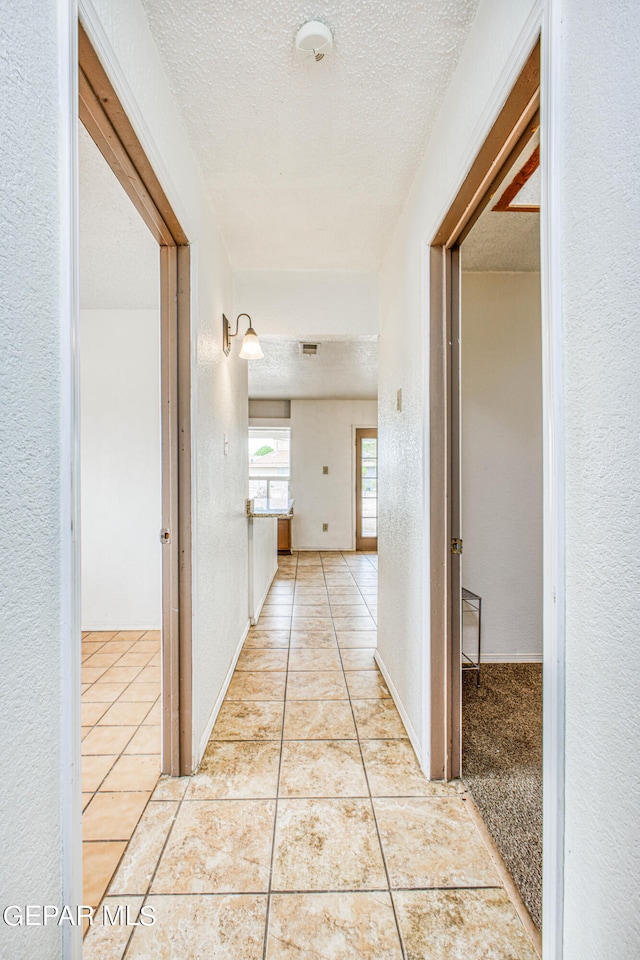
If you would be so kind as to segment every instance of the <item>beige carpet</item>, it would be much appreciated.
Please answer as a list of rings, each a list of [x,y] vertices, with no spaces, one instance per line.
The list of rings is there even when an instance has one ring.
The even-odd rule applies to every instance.
[[[542,859],[542,664],[516,663],[494,664],[482,664],[482,679],[480,687],[476,687],[475,673],[463,674],[463,777],[536,924],[541,925]]]

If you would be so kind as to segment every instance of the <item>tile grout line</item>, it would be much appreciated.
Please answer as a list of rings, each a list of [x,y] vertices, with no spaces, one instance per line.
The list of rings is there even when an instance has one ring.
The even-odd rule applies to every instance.
[[[81,697],[95,686],[96,684],[103,683],[118,682],[116,681],[104,681],[103,676],[108,670],[117,665],[122,656],[126,655],[136,643],[142,640],[146,633],[151,631],[146,631],[142,636],[132,643],[130,648],[126,651],[123,651],[118,659],[115,663],[105,668],[104,673],[95,680],[88,683],[85,680],[86,689],[81,692]],[[152,659],[156,656],[157,652],[153,652],[148,663],[140,667],[139,673],[131,680],[126,682],[125,688],[114,700],[108,701],[81,701],[91,703],[95,702],[102,703],[109,703],[106,711],[119,702],[134,702],[132,701],[121,701],[121,697],[126,693],[132,683],[137,682],[137,678],[141,672],[149,666]],[[93,669],[87,663],[87,661],[82,661],[81,668],[85,666],[89,669]],[[113,638],[103,642],[101,646],[106,646]],[[126,631],[117,631],[121,633]],[[115,632],[113,636],[118,635]],[[101,651],[95,651],[96,654]],[[87,660],[91,659],[88,656]]]
[[[156,756],[156,754],[124,754],[124,751],[117,755],[113,754],[87,754],[83,755],[82,760],[86,757],[93,756],[114,756],[115,760],[101,779],[97,788],[92,791],[81,791],[84,793],[92,793],[91,799],[87,805],[83,810],[83,815],[88,809],[96,795],[100,792],[102,787],[120,759],[125,756]],[[147,792],[146,790],[114,790],[109,792],[118,793]],[[144,721],[139,724],[135,734],[133,734],[134,737],[143,725],[144,727]],[[153,709],[157,700],[152,705],[150,709]],[[97,842],[95,841],[83,841],[84,842]],[[94,724],[93,729],[98,725]]]
[[[382,861],[387,883],[387,891],[391,904],[401,952],[403,960],[407,960],[407,954],[401,931],[392,890],[389,871],[378,824],[367,770],[362,749],[359,729],[357,724],[353,705],[342,658],[342,651],[338,644],[338,649],[344,682],[347,689],[348,698],[355,730],[362,766],[369,795],[368,797],[378,840]]]
[[[473,891],[478,890],[500,890],[506,893],[504,882],[499,886],[489,884],[487,885],[464,885],[448,886],[426,887],[400,887],[392,889],[388,873],[385,852],[380,837],[375,809],[372,796],[372,805],[374,818],[378,832],[383,859],[389,882],[389,891],[393,907],[394,914],[399,935],[403,956],[406,960],[406,950],[399,923],[396,910],[394,894],[398,892],[413,892],[417,890],[425,892],[435,890],[442,891],[465,890]],[[438,800],[442,800],[443,798],[435,795],[430,797],[426,797],[423,799]],[[362,758],[368,785],[369,784],[368,775],[364,761],[364,756]],[[529,935],[530,939],[533,939],[526,924],[523,922],[526,931]],[[358,741],[360,745],[359,731],[356,724],[356,730],[358,734]],[[502,879],[499,872],[499,879]],[[377,627],[377,617],[376,619],[376,629]],[[515,910],[519,915],[519,910]],[[403,799],[399,798],[394,797],[394,799]]]
[[[388,893],[399,939],[399,944],[403,960],[407,960],[407,953],[401,931],[395,901],[395,895],[404,892],[454,891],[505,890],[504,885],[475,885],[399,887],[394,890],[391,885],[389,871],[373,801],[374,799],[363,752],[360,731],[355,719],[353,702],[361,700],[378,701],[376,697],[353,698],[347,682],[347,672],[344,666],[342,650],[337,641],[332,604],[328,594],[328,587],[323,559],[320,552],[320,563],[335,640],[335,645],[338,650],[341,667],[341,675],[346,688],[355,730],[355,740],[349,742],[357,742],[368,794],[356,799],[368,799],[371,807],[387,882],[387,886],[366,889],[312,890],[272,890],[278,820],[278,807],[281,796],[281,774],[283,763],[284,728],[287,706],[288,679],[291,673],[290,664],[292,645],[294,602],[292,606],[287,651],[287,662],[285,672],[285,681],[283,697],[283,709],[280,736],[280,750],[276,785],[275,806],[271,845],[270,867],[264,930],[264,937],[262,954],[263,960],[267,960],[269,944],[270,911],[272,894],[291,896],[297,894],[311,895],[320,894],[347,894]],[[190,802],[185,796],[188,791],[188,786],[178,802],[160,852],[156,859],[152,877],[146,886],[145,894],[124,894],[123,897],[140,898],[139,910],[154,896],[151,892],[159,867],[182,806]],[[260,891],[244,891],[240,892],[222,891],[211,896],[223,897],[231,895],[236,896],[251,896],[264,897],[265,890]],[[132,941],[136,928],[134,927],[129,935],[126,943],[117,956],[121,959],[130,954]],[[153,797],[154,787],[136,826],[137,828]],[[395,737],[376,737],[384,741],[404,741],[405,738]],[[298,582],[296,573],[294,580],[293,596],[295,600]],[[125,846],[124,856],[133,837],[133,833]],[[335,800],[336,796],[325,798],[314,797],[313,799],[322,799]],[[423,799],[444,799],[437,795]],[[295,567],[298,571],[298,560],[296,556]],[[324,702],[345,702],[345,700],[337,701],[329,700]],[[358,591],[362,597],[362,592],[358,584]],[[247,742],[245,739],[231,742]],[[139,723],[138,730],[145,724]],[[393,799],[403,799],[395,795]],[[336,738],[323,738],[329,741]],[[269,742],[278,742],[276,738]],[[201,895],[195,892],[191,896]],[[367,741],[372,738],[362,737]],[[121,857],[118,864],[118,869],[122,859]],[[114,956],[111,960],[119,960]],[[100,902],[104,902],[104,896]]]
[[[96,908],[96,913],[98,913],[105,900],[110,896],[109,892],[109,888],[117,873],[127,852],[132,839],[149,805],[152,801],[152,796],[157,786],[157,782],[156,785],[143,809],[131,835],[127,841],[124,849],[120,857],[104,892]],[[148,895],[148,891],[144,894],[122,894],[121,897],[142,897],[140,905],[140,909],[144,906]],[[159,862],[166,845],[166,840],[153,871],[153,875],[149,883],[148,890],[149,890],[156,873]],[[121,955],[123,959],[135,929],[135,928],[133,928]],[[180,800],[173,822],[175,821],[181,802]],[[173,828],[173,823],[167,835],[167,840]]]
[[[398,918],[395,901],[394,892],[391,885],[387,862],[381,838],[373,797],[371,795],[371,802],[374,820],[379,840],[381,851],[389,888],[389,892],[401,948],[403,960],[407,960],[407,953]],[[356,730],[366,779],[370,790],[369,778],[362,750],[358,728],[356,723]],[[365,599],[358,583],[358,588],[364,601]],[[378,572],[376,567],[376,584]],[[376,617],[376,632],[377,630],[377,615]],[[402,891],[405,888],[397,888]],[[415,888],[406,888],[410,890]]]
[[[280,758],[278,774],[278,784],[276,792],[276,809],[274,819],[274,829],[272,842],[271,861],[270,876],[268,896],[267,917],[265,927],[265,940],[263,950],[265,958],[266,954],[268,939],[269,908],[271,895],[271,885],[273,870],[273,863],[275,851],[275,838],[277,823],[277,807],[279,798],[280,786],[280,777],[282,762],[282,757],[284,738],[284,717],[286,709],[286,692],[289,672],[289,661],[291,646],[292,621],[291,619],[289,631],[289,644],[287,648],[287,664],[285,686],[285,690],[283,700],[283,719],[281,729],[280,746]],[[176,809],[174,813],[170,827],[163,843],[162,849],[159,854],[156,861],[153,873],[147,886],[146,891],[142,896],[140,907],[145,905],[151,895],[151,891],[159,866],[161,860],[163,856],[179,814],[183,804],[188,802],[185,798],[186,791],[178,801]],[[152,797],[159,781],[156,781],[156,787],[154,787],[138,821],[138,824],[152,801]],[[125,945],[121,956],[124,957],[129,949],[135,928],[133,929]],[[113,877],[117,872],[117,870],[127,850],[132,837],[128,841],[122,856],[118,862],[118,866],[114,872]],[[339,650],[342,675],[346,685],[345,673],[340,652]],[[150,704],[149,709],[145,715],[145,720],[157,700]],[[132,736],[133,738],[144,723],[137,724],[137,729]],[[327,600],[330,607],[330,602],[328,596],[328,592],[325,579],[325,591],[327,594]],[[122,896],[138,897],[141,894],[126,894]],[[100,902],[101,904],[107,895],[106,891]],[[296,559],[296,572],[298,567],[298,563]],[[293,578],[297,584],[297,576]],[[296,587],[294,584],[294,599]],[[335,637],[335,627],[333,631]],[[333,625],[333,616],[331,619]],[[164,801],[168,803],[173,801]],[[295,893],[300,891],[291,891]],[[127,745],[131,742],[128,740]],[[323,578],[324,576],[324,568],[323,570]],[[128,683],[135,682],[133,680]],[[290,891],[282,891],[287,893]],[[121,753],[120,756],[125,755]],[[336,641],[336,647],[338,646]],[[107,772],[105,779],[108,774]]]
[[[108,640],[102,641],[98,641],[100,644],[100,649],[93,651],[86,659],[82,661],[81,666],[84,666],[91,657],[101,652],[103,647],[112,642],[114,637],[119,633],[132,632],[139,632],[137,631],[116,631]],[[105,672],[112,667],[117,665],[121,657],[131,652],[131,648],[138,642],[142,642],[145,635],[151,631],[144,631],[140,637],[133,641],[128,649],[124,651],[115,651],[120,653],[120,657],[110,666],[105,668]],[[96,680],[89,682],[88,686],[92,686],[94,683],[101,682],[101,677]],[[88,639],[81,639],[81,647],[83,642],[95,642]],[[150,660],[156,656],[157,650],[151,655]],[[141,667],[141,670],[150,665],[148,663]],[[89,663],[89,668],[92,668]]]
[[[154,869],[147,885],[146,891],[142,896],[142,900],[140,904],[140,912],[146,904],[148,899],[151,894],[151,889],[156,876],[162,858],[178,818],[179,813],[182,807],[188,787],[187,785],[184,792],[178,801],[174,814],[171,820],[170,826],[160,851],[156,860]],[[152,801],[153,795],[160,781],[162,774],[160,774],[148,800],[136,825],[136,829]],[[121,960],[124,960],[131,944],[136,928],[133,927],[121,954]],[[127,851],[133,835],[133,833],[123,853],[122,857],[109,883],[113,881],[121,862]],[[173,802],[171,801],[154,801],[157,802]],[[137,896],[132,894],[122,896]],[[104,900],[107,894],[105,893]]]
[[[277,830],[278,811],[284,737],[284,729],[286,710],[286,699],[289,671],[289,665],[291,646],[291,636],[293,617],[293,603],[292,606],[289,631],[289,643],[287,649],[287,666],[285,678],[285,686],[283,696],[283,708],[281,728],[280,745],[273,826],[271,842],[271,852],[268,885],[263,947],[262,955],[263,960],[267,960],[271,902],[275,850]],[[297,578],[298,557],[296,554],[293,596],[295,601],[295,594]]]
[[[126,754],[125,751],[144,724],[140,722],[137,726],[135,731],[126,742],[122,748],[116,760],[109,771],[110,772],[121,757],[126,756],[150,756],[156,754]],[[109,756],[112,754],[85,754],[82,756]],[[92,799],[85,809],[87,810],[93,801],[93,799],[99,791],[99,789],[94,792]],[[115,792],[147,792],[145,791],[112,791]],[[102,784],[108,775],[107,773],[101,782]],[[92,727],[92,731],[97,725],[97,724]],[[120,725],[124,727],[129,725]]]
[[[156,860],[155,865],[140,904],[140,909],[145,906],[150,896],[152,896],[152,887],[158,871],[160,863],[164,854],[181,810],[184,803],[190,802],[186,799],[186,794],[188,789],[188,785],[178,801],[174,814],[171,819],[171,823],[168,831]],[[129,936],[121,954],[121,960],[124,960],[130,948],[135,929],[134,927]],[[133,833],[128,842],[109,883],[111,883],[127,851],[130,842],[133,836]],[[160,776],[146,804],[136,827],[152,801],[153,794],[160,779]],[[101,904],[108,895],[106,890],[101,901]],[[124,896],[140,896],[140,894],[125,894]],[[174,802],[172,801],[155,801],[158,802]],[[274,819],[274,830],[275,828],[275,817]],[[218,895],[228,895],[222,893]]]
[[[309,895],[322,894],[345,894],[358,893],[362,894],[375,893],[389,893],[388,887],[352,888],[332,888],[286,889],[273,891],[274,895],[284,895],[289,896],[299,894]],[[188,891],[177,893],[148,893],[150,897],[179,897],[183,898],[198,897],[224,898],[229,897],[266,897],[265,890],[227,891],[226,890],[204,893],[197,891]],[[470,891],[477,891],[496,890],[504,893],[504,887],[497,885],[475,885],[471,886],[396,887],[393,891],[402,893],[442,891],[447,892],[453,892],[461,890]],[[147,894],[133,894],[111,895],[118,896],[143,899],[147,898]],[[172,801],[153,801],[157,804],[164,804]],[[108,960],[116,960],[115,957]]]
[[[160,778],[160,774],[159,773],[156,783],[150,792],[148,799],[143,808],[130,836],[125,843],[125,847],[120,856],[102,895],[96,907],[96,913],[98,912],[105,899],[108,895],[108,891],[109,887],[117,873],[129,847],[129,845],[138,826],[147,809]],[[93,792],[92,799],[84,810],[88,810],[97,795],[100,792],[100,788],[113,769],[120,758],[126,755],[124,752],[131,741],[137,734],[140,729],[144,724],[144,722],[137,725],[137,729],[122,749],[107,773],[103,778],[98,788]],[[155,705],[159,698],[157,698],[150,706],[146,714],[144,720]],[[115,792],[130,793],[143,792],[147,793],[146,789],[145,791],[112,791]],[[125,947],[125,952],[128,947],[129,942],[134,931],[132,930],[129,938]],[[141,639],[150,631],[145,631],[134,643]],[[122,692],[125,693],[129,686],[134,680],[130,681]],[[104,841],[85,841],[83,837],[83,843],[102,842]],[[110,706],[119,701],[119,696],[116,700],[111,702]],[[95,723],[92,728],[93,730],[99,723]],[[98,680],[93,683],[100,683],[100,677]],[[144,896],[141,905],[143,907],[145,900],[144,902]],[[125,631],[116,631],[120,633]],[[121,956],[124,957],[124,951]],[[121,842],[119,841],[110,841],[113,842]],[[137,756],[132,754],[129,756]],[[123,654],[129,651],[124,651]],[[100,756],[98,755],[90,755],[93,756]],[[107,644],[109,641],[105,641]],[[155,656],[155,652],[152,657]],[[156,864],[156,870],[157,868],[157,862]]]
[[[159,866],[178,818],[180,811],[185,800],[185,796],[188,784],[182,796],[178,801],[174,814],[171,820],[170,826],[157,859],[145,892],[142,896],[142,900],[140,906],[140,912],[146,904],[151,894],[151,889],[156,877]],[[134,927],[129,936],[121,955],[121,960],[124,960],[131,944],[136,928]],[[150,802],[152,802],[150,798],[143,812],[146,812]],[[155,801],[158,802],[173,802],[171,801]],[[130,894],[125,896],[135,896],[134,894]],[[153,792],[157,789],[157,785]]]
[[[353,710],[353,705],[350,691],[348,688],[349,700],[352,711],[360,755],[369,794],[373,818],[377,835],[387,882],[389,896],[391,903],[394,919],[399,940],[400,948],[403,960],[407,960],[407,953],[397,913],[396,907],[387,860],[381,836],[374,803],[367,769],[362,748],[360,733]],[[358,588],[362,597],[362,592],[358,584]],[[341,662],[342,664],[342,655],[340,651]]]

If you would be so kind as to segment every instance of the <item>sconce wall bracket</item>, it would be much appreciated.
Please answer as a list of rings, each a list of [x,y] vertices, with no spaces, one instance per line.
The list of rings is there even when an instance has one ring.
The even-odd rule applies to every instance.
[[[231,338],[238,335],[238,331],[239,317],[236,321],[236,329],[234,334],[231,333],[230,323],[227,317],[223,313],[223,351],[226,356],[230,355],[231,347]]]

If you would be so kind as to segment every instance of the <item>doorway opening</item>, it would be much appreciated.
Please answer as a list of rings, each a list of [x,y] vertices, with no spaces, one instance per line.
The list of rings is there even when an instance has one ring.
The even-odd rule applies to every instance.
[[[157,245],[83,126],[79,130],[80,290],[80,408],[82,679],[82,802],[83,902],[96,907],[160,775],[161,729],[161,577],[160,379],[159,265]]]
[[[461,327],[460,418],[461,479],[460,518],[463,543],[461,644],[462,658],[462,776],[537,926],[541,927],[542,887],[542,763],[543,509],[539,134],[536,130],[499,183],[492,198],[461,245]]]
[[[92,727],[83,752],[93,758],[88,781],[83,839],[100,847],[85,868],[85,903],[97,906],[119,861],[118,853],[134,829],[160,771],[131,758],[161,756],[161,772],[175,776],[192,773],[191,690],[191,588],[190,265],[188,241],[82,25],[78,25],[80,142],[88,153],[107,165],[130,200],[155,242],[155,282],[159,282],[159,307],[152,318],[112,318],[111,330],[85,324],[81,334],[84,344],[82,392],[85,403],[81,457],[86,474],[91,448],[86,431],[94,412],[93,439],[100,447],[100,422],[118,423],[109,457],[117,462],[118,490],[112,473],[93,484],[93,523],[86,523],[93,550],[83,535],[84,561],[94,560],[97,572],[92,585],[89,566],[84,567],[86,586],[99,592],[100,566],[105,573],[108,514],[119,511],[123,535],[111,545],[114,554],[128,550],[125,540],[145,513],[144,529],[137,530],[137,543],[156,571],[148,574],[146,606],[128,607],[102,614],[118,618],[107,629],[84,636],[85,670],[104,668],[114,674],[99,688],[102,677],[90,675],[95,684],[83,690],[83,707]],[[108,381],[123,377],[123,392],[134,392],[140,402],[123,401],[110,381],[101,398],[93,378],[99,370]],[[127,471],[155,473],[156,487],[146,477],[138,509],[130,503],[138,484],[134,475],[128,483]],[[109,565],[120,584],[120,597],[134,597],[123,582],[126,555]],[[83,586],[83,617],[88,611],[89,592]],[[138,419],[143,406],[147,422],[142,430]],[[133,452],[127,458],[126,437],[133,443]],[[147,630],[155,616],[159,630]],[[114,360],[108,370],[107,346]],[[104,746],[108,733],[115,739]]]
[[[494,315],[483,300],[501,297],[499,290],[482,290],[483,280],[463,275],[465,251],[472,252],[474,226],[480,255],[495,253],[485,236],[487,218],[530,216],[524,211],[512,212],[520,189],[524,195],[526,165],[531,166],[540,124],[540,45],[537,41],[430,247],[430,473],[431,555],[431,730],[430,773],[433,779],[453,779],[464,775],[462,727],[463,663],[473,668],[463,676],[468,705],[476,697],[476,704],[495,687],[486,662],[488,652],[509,657],[515,655],[496,641],[496,610],[504,620],[518,615],[517,583],[526,575],[517,566],[517,536],[505,526],[499,487],[506,482],[518,517],[518,494],[527,500],[508,455],[520,438],[514,419],[525,385],[513,381],[515,358],[510,356],[505,334],[509,334],[528,361],[527,345],[520,342],[513,329],[498,330],[497,308],[505,309],[505,302],[497,303]],[[538,417],[537,442],[529,437],[528,456],[521,457],[538,494],[542,489],[541,427],[540,275],[533,282],[537,312],[529,326],[536,334],[535,383],[527,398]],[[541,567],[542,515],[540,495],[537,519],[532,526],[536,541],[533,583],[527,583],[539,599],[536,628],[541,660]],[[488,544],[496,542],[502,559],[510,568],[512,596],[504,597],[505,584],[492,582]],[[517,397],[495,398],[495,368],[501,353]],[[539,946],[540,935],[523,900],[503,862],[502,867],[525,925]],[[487,394],[508,422],[501,424],[487,414]],[[461,353],[462,332],[468,319],[469,341]],[[475,332],[473,310],[468,318],[464,308],[475,301]],[[463,575],[463,553],[473,556]],[[473,395],[482,414],[473,419]],[[466,510],[469,514],[469,536],[465,542]],[[500,243],[506,231],[503,226],[496,231]],[[510,503],[504,511],[514,523]],[[518,176],[523,180],[518,189],[512,189]],[[539,231],[539,223],[529,223],[530,230]],[[489,336],[486,322],[495,324]],[[498,861],[502,857],[493,842]],[[502,212],[490,210],[498,204]],[[509,376],[502,377],[505,389]]]

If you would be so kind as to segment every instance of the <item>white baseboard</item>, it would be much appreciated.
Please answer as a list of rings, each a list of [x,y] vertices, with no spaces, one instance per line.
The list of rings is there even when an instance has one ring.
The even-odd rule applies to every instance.
[[[544,660],[541,653],[522,653],[516,654],[512,653],[498,654],[486,654],[482,653],[481,663],[518,663],[523,662],[540,663]]]
[[[418,759],[421,755],[422,749],[418,736],[409,719],[396,688],[381,658],[378,650],[375,650],[374,658],[382,674],[397,709],[401,717],[414,750]]]
[[[128,621],[125,623],[115,624],[111,621],[106,623],[99,623],[95,621],[90,621],[87,625],[83,624],[81,628],[81,632],[109,632],[132,631],[154,631],[161,630],[161,624],[151,625],[147,623],[141,624],[132,623]]]
[[[278,566],[276,562],[276,565],[272,575],[267,585],[263,595],[257,606],[254,617],[250,618],[250,624],[255,625],[258,623],[261,612],[274,579],[278,571]]]
[[[213,707],[203,735],[198,746],[197,757],[197,761],[194,765],[194,773],[197,771],[207,746],[214,725],[223,702],[234,672],[237,662],[250,628],[248,621],[237,647],[233,659],[218,696]]]

